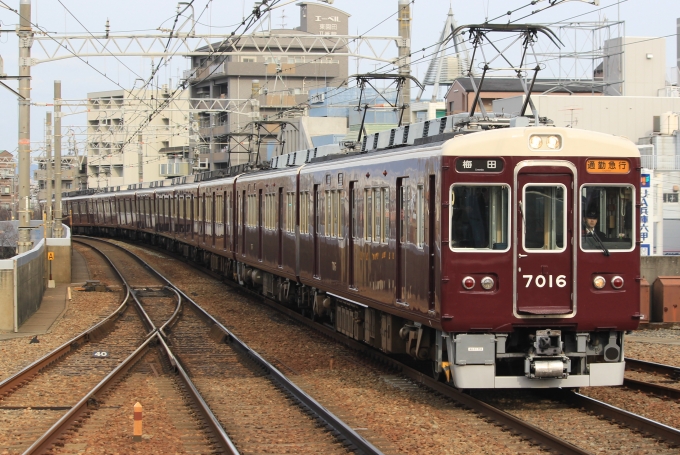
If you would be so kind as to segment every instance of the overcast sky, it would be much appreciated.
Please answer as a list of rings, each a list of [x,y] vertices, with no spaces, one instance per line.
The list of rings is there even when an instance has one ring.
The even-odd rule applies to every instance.
[[[32,0],[32,21],[50,33],[86,34],[87,30],[96,35],[103,34],[105,21],[109,18],[112,34],[125,32],[158,33],[157,28],[171,28],[175,17],[177,2],[161,0],[119,0],[113,1],[91,0]],[[625,20],[625,36],[666,37],[666,68],[676,65],[676,18],[680,17],[680,0],[601,0],[599,6],[573,0],[522,19],[517,22],[553,23],[569,19],[573,21]],[[110,58],[88,58],[89,63],[114,81],[108,80],[94,69],[75,58],[40,64],[32,68],[32,102],[51,102],[53,95],[53,80],[62,80],[62,98],[67,99],[85,99],[88,92],[131,88],[137,77],[149,77],[152,59],[131,57],[121,59],[125,65]],[[550,5],[546,0],[529,7],[530,0],[415,0],[412,6],[412,48],[414,61],[433,50],[416,51],[437,42],[449,8],[453,8],[458,25],[478,23],[504,15],[493,22],[508,22],[505,12],[526,6],[509,16],[514,20]],[[350,34],[365,33],[372,36],[397,36],[397,0],[335,0],[333,6],[350,13]],[[230,32],[254,4],[253,0],[195,0],[195,15],[200,18],[197,33]],[[14,152],[17,147],[17,97],[12,93],[0,86],[0,148]],[[0,33],[0,55],[4,60],[4,72],[9,75],[18,75],[16,33]],[[299,8],[294,2],[273,12],[272,26],[279,29],[283,22],[289,28],[299,25]],[[46,107],[31,107],[33,150],[41,148]],[[167,83],[170,77],[176,85],[178,74],[189,67],[187,59],[176,55],[159,73],[160,83]],[[19,17],[13,12],[3,8],[0,1],[0,30],[14,30]],[[64,117],[63,125],[85,125],[84,115]],[[423,77],[427,66],[427,61],[416,66],[412,74]],[[9,6],[18,10],[20,0],[2,0]],[[372,71],[377,65],[366,62],[361,71]],[[13,88],[17,88],[17,81],[4,81]],[[588,43],[576,43],[582,47]]]

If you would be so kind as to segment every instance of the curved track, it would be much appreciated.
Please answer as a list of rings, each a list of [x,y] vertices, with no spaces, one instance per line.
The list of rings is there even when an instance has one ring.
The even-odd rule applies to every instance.
[[[196,384],[196,393],[200,390],[220,421],[232,437],[236,447],[249,453],[262,447],[275,452],[314,453],[346,453],[347,449],[366,454],[380,454],[379,450],[354,431],[351,427],[320,405],[258,354],[252,350],[180,290],[142,260],[126,250],[108,242],[87,238],[87,243],[92,245],[103,243],[135,258],[146,270],[155,274],[168,288],[173,289],[190,308],[176,314],[176,318],[159,332],[170,334],[162,338],[164,347],[169,351],[168,344],[174,351],[172,362],[178,369],[189,372]]]

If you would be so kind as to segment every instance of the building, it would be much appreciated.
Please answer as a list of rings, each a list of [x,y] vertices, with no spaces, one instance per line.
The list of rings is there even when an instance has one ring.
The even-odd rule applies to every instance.
[[[260,159],[267,160],[277,147],[281,131],[278,124],[254,125],[250,122],[266,119],[285,121],[303,115],[310,89],[340,86],[348,77],[348,56],[333,57],[333,52],[346,52],[345,48],[333,48],[331,53],[326,46],[331,42],[321,37],[349,34],[348,20],[350,15],[329,5],[303,1],[297,4],[300,8],[300,26],[290,29],[271,29],[243,37],[238,41],[238,53],[222,55],[219,50],[227,50],[229,46],[225,44],[211,57],[193,57],[192,68],[184,73],[190,85],[192,104],[196,99],[227,100],[237,107],[223,110],[217,103],[203,102],[204,109],[197,112],[200,163],[204,169],[218,169],[247,160],[247,155],[240,153],[239,148],[257,147],[256,142],[260,142]],[[284,117],[273,117],[285,111]],[[251,134],[260,132],[259,139]],[[300,106],[299,110],[291,109]]]
[[[0,152],[0,221],[4,221],[14,219],[13,215],[16,209],[17,185],[16,161],[13,155],[9,152],[5,150]]]
[[[86,189],[87,187],[87,171],[86,156],[80,156],[74,155],[72,150],[65,155],[62,155],[61,190],[63,192]],[[48,163],[44,155],[35,161],[38,163],[38,169],[34,171],[33,180],[37,181],[37,200],[42,201],[47,200],[47,169]],[[54,167],[52,167],[52,187],[53,195],[55,194]],[[50,163],[54,166],[54,155]]]
[[[487,77],[481,88],[480,98],[487,112],[494,112],[494,101],[514,97],[524,94],[522,83],[518,78],[497,78]],[[445,98],[447,115],[469,112],[475,99],[475,91],[470,78],[457,78],[448,91]],[[563,96],[577,95],[582,96],[602,96],[597,92],[591,87],[580,85],[566,85],[562,82],[555,80],[540,79],[533,85],[532,96],[548,92],[552,95]],[[507,114],[519,115],[519,108],[514,111],[503,111]],[[481,79],[474,78],[475,84],[479,88]],[[479,106],[475,106],[475,111],[480,112]]]
[[[122,90],[88,93],[87,134],[87,188],[103,188],[134,184],[191,174],[194,160],[189,148],[189,139],[192,126],[187,91],[182,92],[176,99],[170,100],[171,93],[166,85],[161,90]],[[163,106],[167,106],[156,114],[150,122],[146,123],[150,114]]]

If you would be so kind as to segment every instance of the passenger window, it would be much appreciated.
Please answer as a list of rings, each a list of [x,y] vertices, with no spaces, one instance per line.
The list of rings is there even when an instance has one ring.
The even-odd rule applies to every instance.
[[[389,199],[389,188],[383,188],[382,191],[383,215],[383,234],[382,239],[383,243],[387,243],[389,239],[390,231],[390,222]]]
[[[380,188],[375,188],[377,189],[373,189],[373,193],[374,197],[375,205],[374,213],[375,217],[375,230],[374,241],[378,243],[381,241],[382,229],[382,221],[381,217],[383,216],[382,203],[382,194]]]
[[[372,239],[373,230],[372,225],[373,218],[372,216],[373,206],[372,193],[372,189],[365,189],[364,202],[364,210],[365,208],[364,221],[365,224],[364,229],[364,239],[370,242]]]
[[[508,210],[509,196],[509,187],[498,185],[490,186],[452,185],[450,195],[450,246],[455,250],[490,250],[506,251],[509,247],[508,236],[509,214]]]

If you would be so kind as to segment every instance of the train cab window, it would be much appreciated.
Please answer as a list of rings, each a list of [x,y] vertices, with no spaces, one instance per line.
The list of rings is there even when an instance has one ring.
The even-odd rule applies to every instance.
[[[450,193],[450,243],[451,248],[455,251],[467,251],[472,250],[506,252],[509,248],[509,187],[505,185],[482,186],[478,185],[452,185]]]
[[[581,189],[580,197],[581,205],[580,209],[581,221],[581,248],[585,251],[601,252],[605,249],[612,251],[632,251],[635,245],[634,206],[635,195],[633,186],[628,185],[608,186],[602,185],[583,185]],[[643,203],[641,210],[641,220],[650,217],[651,213],[645,213],[646,208]],[[643,230],[640,235],[643,242],[647,239],[646,234]]]
[[[563,185],[526,185],[524,191],[523,204],[520,208],[522,218],[520,222],[524,223],[523,235],[524,249],[529,250],[561,250],[565,249],[566,215],[565,197],[566,189]]]

